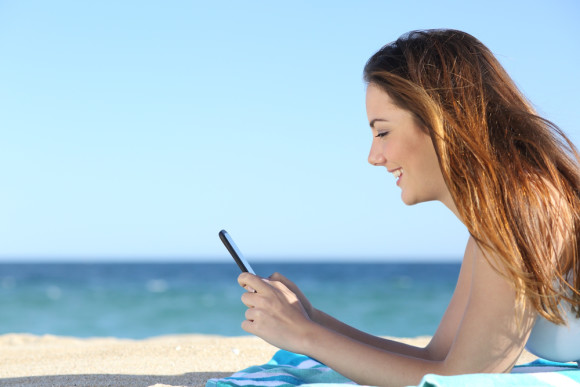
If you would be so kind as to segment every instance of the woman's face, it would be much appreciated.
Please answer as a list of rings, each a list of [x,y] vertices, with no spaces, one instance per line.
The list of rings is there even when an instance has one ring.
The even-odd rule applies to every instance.
[[[383,166],[395,177],[397,186],[401,188],[401,197],[404,203],[409,205],[432,200],[439,200],[445,203],[450,199],[450,193],[443,179],[434,147],[430,136],[423,130],[410,111],[398,107],[387,93],[373,83],[368,85],[366,97],[366,106],[368,119],[373,133],[373,139],[368,159],[369,163],[378,166]]]

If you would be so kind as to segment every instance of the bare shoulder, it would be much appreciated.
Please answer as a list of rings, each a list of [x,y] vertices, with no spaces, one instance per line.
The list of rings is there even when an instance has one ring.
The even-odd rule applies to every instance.
[[[523,349],[532,327],[535,317],[535,313],[521,305],[517,304],[514,285],[501,272],[501,267],[494,268],[489,261],[497,262],[490,252],[485,251],[473,240],[468,245],[469,255],[473,265],[469,293],[463,316],[457,331],[455,340],[445,360],[446,368],[451,372],[508,372],[516,362]]]

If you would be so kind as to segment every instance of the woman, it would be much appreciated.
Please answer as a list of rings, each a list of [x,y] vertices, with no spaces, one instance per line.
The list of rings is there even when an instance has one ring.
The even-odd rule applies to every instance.
[[[367,86],[366,106],[373,139],[368,160],[373,165],[384,167],[395,176],[403,201],[408,205],[433,200],[440,200],[464,223],[470,234],[455,291],[436,333],[424,349],[368,335],[342,323],[313,307],[295,284],[278,273],[265,280],[247,273],[239,276],[239,285],[256,290],[244,294],[242,300],[248,307],[242,328],[278,347],[313,357],[358,383],[373,385],[416,385],[427,372],[443,375],[489,372],[509,372],[521,353],[537,319],[545,319],[553,331],[565,330],[577,323],[580,294],[580,263],[578,256],[580,217],[580,179],[578,154],[571,142],[551,123],[539,117],[489,50],[470,34],[452,30],[412,31],[383,48],[370,58],[363,72]],[[579,344],[569,353],[567,361],[580,360]]]

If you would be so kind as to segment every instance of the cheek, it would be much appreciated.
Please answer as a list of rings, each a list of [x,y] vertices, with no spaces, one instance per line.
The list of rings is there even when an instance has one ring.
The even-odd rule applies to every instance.
[[[431,142],[427,143],[429,144],[425,144],[422,149],[422,154],[421,163],[424,167],[427,173],[434,178],[437,176],[441,175],[439,163],[435,150]]]
[[[382,146],[382,152],[388,160],[392,161],[396,161],[399,160],[399,156],[401,152],[397,149],[401,147],[397,147],[394,141],[386,141]]]
[[[412,142],[401,143],[399,147],[395,150],[393,150],[396,154],[397,160],[404,163],[403,167],[407,167],[408,171],[413,173],[413,175],[421,176],[422,179],[431,175],[439,168],[436,156],[431,145],[422,141],[410,141]]]

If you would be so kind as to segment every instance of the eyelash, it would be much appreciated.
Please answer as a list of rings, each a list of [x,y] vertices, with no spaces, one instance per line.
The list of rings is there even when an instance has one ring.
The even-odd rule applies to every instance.
[[[380,138],[381,138],[389,134],[388,130],[387,132],[378,133],[375,137]]]

